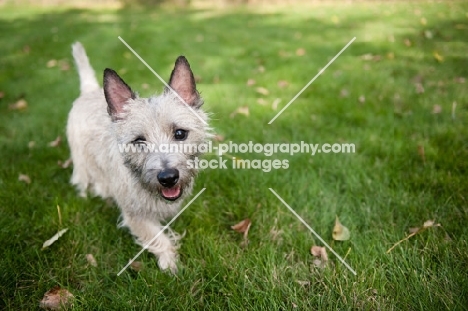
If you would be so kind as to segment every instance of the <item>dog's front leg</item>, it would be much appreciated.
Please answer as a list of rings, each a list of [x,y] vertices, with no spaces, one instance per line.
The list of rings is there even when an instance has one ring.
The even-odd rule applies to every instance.
[[[137,243],[146,248],[158,258],[158,264],[161,270],[170,270],[174,275],[177,271],[177,247],[175,243],[178,239],[178,235],[171,232],[169,236],[160,231],[163,231],[163,226],[158,222],[153,221],[134,216],[124,215],[124,220],[122,225],[128,227],[137,240]]]

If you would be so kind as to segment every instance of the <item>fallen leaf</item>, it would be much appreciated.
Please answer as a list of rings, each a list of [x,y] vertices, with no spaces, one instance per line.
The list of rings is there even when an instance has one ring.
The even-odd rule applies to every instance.
[[[435,223],[435,221],[433,220],[428,220],[424,222],[423,227],[419,228],[409,228],[410,234],[401,240],[397,242],[389,249],[388,249],[386,253],[388,254],[389,253],[397,246],[401,243],[409,239],[415,235],[420,233],[424,231],[429,228],[442,226],[441,225],[440,223]]]
[[[281,101],[281,99],[280,98],[276,98],[273,102],[272,104],[272,108],[273,110],[277,110],[278,106]]]
[[[231,113],[230,117],[232,118],[237,114],[242,114],[246,116],[249,116],[249,110],[248,106],[242,106],[238,108],[232,113]]]
[[[66,228],[59,231],[51,238],[43,243],[43,245],[42,249],[46,248],[53,244],[56,241],[66,232],[67,232],[68,228]]]
[[[63,60],[59,61],[59,64],[60,70],[65,71],[71,70],[70,69],[70,65],[67,61]]]
[[[29,176],[25,174],[19,174],[18,180],[21,181],[26,182],[24,183],[30,184],[31,182],[31,180]]]
[[[456,83],[464,84],[466,80],[464,77],[455,77],[454,80]]]
[[[432,39],[433,37],[433,33],[429,30],[425,30],[424,32],[424,36],[428,39]]]
[[[43,298],[40,302],[39,307],[42,308],[52,310],[60,310],[69,307],[72,303],[74,296],[69,291],[65,289],[61,289],[58,285],[54,287],[45,293]]]
[[[365,101],[366,100],[364,95],[361,95],[358,99],[358,100],[360,103],[364,103]]]
[[[29,141],[28,146],[29,150],[30,149],[34,148],[36,143],[34,142],[36,141]]]
[[[277,84],[279,88],[283,88],[288,86],[289,84],[288,82],[284,80],[279,80]]]
[[[314,265],[318,267],[323,268],[327,265],[328,260],[328,256],[325,247],[316,246],[312,246],[311,250],[311,254],[315,257],[317,257],[317,258],[313,260]]]
[[[97,267],[97,262],[93,255],[91,254],[86,254],[86,258],[89,264],[94,267]]]
[[[436,224],[434,220],[428,220],[424,222],[423,227],[423,228],[427,228],[431,227],[440,226],[440,224]]]
[[[296,51],[296,55],[299,56],[303,56],[307,53],[306,52],[304,48],[298,48]]]
[[[234,231],[245,234],[249,229],[251,225],[251,222],[249,218],[247,218],[232,226],[231,227]]]
[[[24,99],[19,99],[18,101],[13,104],[10,104],[9,107],[10,110],[22,110],[26,109],[28,105],[26,100]]]
[[[256,81],[253,79],[248,79],[247,82],[247,86],[252,86],[256,84]]]
[[[425,90],[422,84],[421,83],[417,83],[415,84],[416,92],[417,94],[421,94],[425,92]]]
[[[350,233],[349,229],[341,224],[339,220],[338,216],[336,216],[335,225],[333,229],[333,231],[332,236],[334,240],[342,241],[349,240],[350,238]]]
[[[58,136],[55,140],[48,143],[48,146],[51,147],[58,147],[56,146],[60,145],[61,141],[61,136]]]
[[[258,87],[256,88],[256,92],[257,92],[261,94],[266,96],[270,94],[269,93],[268,89],[267,89],[263,87]]]
[[[61,168],[65,169],[69,167],[72,163],[72,159],[70,158],[65,161],[63,163],[62,161],[58,161],[58,163],[57,163]]]
[[[441,55],[436,51],[433,52],[433,57],[440,63],[444,61],[444,57]]]
[[[408,39],[404,39],[404,44],[408,47],[410,47],[412,44],[412,42]]]
[[[433,114],[440,114],[442,110],[442,107],[439,105],[434,105],[432,111]]]
[[[4,98],[5,94],[3,91],[0,91],[0,99]]]
[[[47,68],[51,68],[56,66],[58,62],[56,61],[58,60],[53,59],[49,60],[46,64]]]
[[[340,92],[340,97],[345,98],[343,97],[348,97],[349,95],[349,91],[346,89],[342,89]]]
[[[425,150],[423,145],[418,145],[417,148],[418,153],[421,158],[424,164],[425,162]]]
[[[263,106],[267,105],[267,101],[263,98],[258,98],[257,101],[257,103]]]
[[[219,134],[215,134],[213,137],[213,140],[219,142],[220,142],[224,141],[225,137],[224,136]]]
[[[143,268],[143,263],[139,261],[133,261],[130,265],[130,266],[134,271],[138,272],[142,270]]]
[[[265,67],[263,66],[259,66],[257,70],[259,70],[257,71],[261,73],[265,72]]]

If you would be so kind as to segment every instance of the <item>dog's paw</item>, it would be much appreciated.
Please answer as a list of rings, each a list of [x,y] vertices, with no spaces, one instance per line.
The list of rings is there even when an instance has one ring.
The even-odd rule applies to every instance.
[[[176,274],[178,269],[177,268],[177,254],[175,253],[164,253],[160,255],[159,254],[158,262],[158,266],[159,266],[161,270],[169,272],[173,274]]]

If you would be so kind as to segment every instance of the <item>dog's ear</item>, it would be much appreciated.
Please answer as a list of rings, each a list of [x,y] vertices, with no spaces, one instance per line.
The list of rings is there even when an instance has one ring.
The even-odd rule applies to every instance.
[[[111,117],[114,121],[118,119],[118,115],[123,112],[123,108],[129,99],[135,99],[135,94],[131,89],[120,77],[114,70],[107,68],[104,71],[104,80],[103,85],[104,93],[106,100],[108,104],[108,112]]]
[[[187,60],[184,56],[179,56],[176,61],[175,65],[170,78],[169,85],[185,102],[187,104],[196,108],[200,105],[200,100],[199,94],[196,88],[195,80],[191,69],[189,64]],[[170,92],[170,90],[166,88],[166,92]]]

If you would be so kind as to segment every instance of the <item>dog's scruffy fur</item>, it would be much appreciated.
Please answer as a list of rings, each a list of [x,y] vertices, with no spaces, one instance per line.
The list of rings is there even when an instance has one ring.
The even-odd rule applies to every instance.
[[[128,227],[140,245],[144,246],[157,235],[162,228],[161,221],[166,221],[177,213],[184,198],[190,194],[193,186],[196,171],[187,165],[187,161],[196,157],[194,153],[121,152],[119,145],[130,145],[141,146],[145,144],[199,144],[205,142],[210,135],[206,121],[208,116],[201,110],[202,101],[196,88],[193,74],[185,57],[181,56],[177,59],[170,78],[169,87],[161,95],[148,98],[140,98],[112,69],[104,69],[104,89],[100,88],[83,46],[79,43],[74,43],[72,48],[80,79],[80,96],[74,102],[68,118],[67,135],[74,167],[71,182],[76,185],[82,196],[86,196],[87,191],[99,196],[113,199],[122,211],[122,226]],[[169,235],[161,234],[147,249],[158,257],[159,268],[177,272],[177,241],[179,236],[171,231]]]

